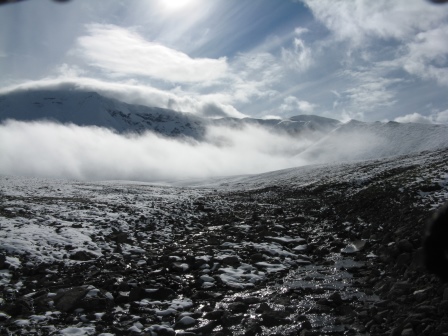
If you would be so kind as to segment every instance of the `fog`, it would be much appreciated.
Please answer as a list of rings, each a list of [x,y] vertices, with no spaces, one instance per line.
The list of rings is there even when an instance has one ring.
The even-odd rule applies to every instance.
[[[149,132],[142,134],[120,134],[105,128],[58,124],[50,121],[28,122],[9,120],[0,125],[0,174],[78,179],[83,180],[128,180],[154,182],[166,182],[190,179],[204,179],[212,177],[260,173],[305,165],[367,160],[447,147],[448,135],[446,128],[440,125],[423,124],[373,123],[347,123],[316,142],[316,135],[296,136],[273,132],[259,126],[246,126],[238,129],[225,127],[208,127],[204,141],[197,141],[190,138],[172,138]]]
[[[52,122],[22,122],[9,120],[0,125],[0,174],[82,179],[82,180],[116,180],[163,181],[264,172],[306,164],[296,155],[310,145],[310,141],[272,133],[264,129],[253,127],[247,127],[241,130],[235,130],[219,127],[209,128],[204,142],[199,142],[189,139],[176,139],[163,137],[150,132],[140,135],[123,135],[104,128],[57,124]]]

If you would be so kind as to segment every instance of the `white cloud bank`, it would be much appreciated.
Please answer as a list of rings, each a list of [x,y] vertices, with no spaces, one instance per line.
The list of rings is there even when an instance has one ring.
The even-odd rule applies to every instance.
[[[102,69],[112,76],[146,76],[169,82],[180,83],[188,83],[214,80],[225,76],[228,68],[227,62],[225,57],[217,59],[201,58],[192,58],[186,54],[155,42],[148,41],[138,34],[127,29],[112,25],[92,24],[87,26],[87,35],[77,38],[78,48],[76,52],[84,58],[88,64]]]
[[[425,116],[418,113],[415,113],[409,114],[395,118],[395,121],[403,123],[412,123],[435,124],[448,124],[448,110],[446,110],[441,112],[437,112],[428,116]]]
[[[97,79],[85,77],[78,77],[78,75],[65,67],[63,67],[64,73],[61,77],[47,78],[35,81],[29,81],[25,83],[2,88],[0,88],[0,94],[5,94],[19,90],[74,90],[93,91],[110,98],[117,99],[126,103],[165,108],[182,112],[187,112],[206,117],[234,117],[239,118],[248,117],[229,104],[222,103],[213,96],[201,95],[195,95],[184,92],[177,87],[171,90],[163,90],[139,83],[131,80],[127,81],[113,82],[109,82]]]
[[[260,128],[248,127],[242,130],[232,130],[224,128],[213,128],[209,129],[207,142],[184,141],[161,137],[151,133],[140,135],[119,135],[109,130],[95,127],[81,127],[73,125],[64,125],[47,122],[37,122],[29,123],[14,121],[8,121],[0,125],[0,174],[99,180],[119,179],[128,180],[151,181],[170,180],[265,172],[304,164],[300,159],[293,157],[311,143],[284,135],[274,134]]]

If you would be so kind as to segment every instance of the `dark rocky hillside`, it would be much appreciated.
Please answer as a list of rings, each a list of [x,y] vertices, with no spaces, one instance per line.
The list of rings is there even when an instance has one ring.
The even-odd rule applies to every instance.
[[[0,335],[260,335],[448,335],[448,286],[422,268],[422,240],[427,221],[436,208],[448,200],[448,149],[409,156],[351,164],[309,167],[219,183],[213,188],[165,187],[112,182],[95,183],[3,177],[0,187],[1,267]]]

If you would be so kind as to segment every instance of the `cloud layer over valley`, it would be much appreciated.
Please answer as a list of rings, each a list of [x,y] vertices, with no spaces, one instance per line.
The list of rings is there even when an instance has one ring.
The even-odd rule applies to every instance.
[[[265,172],[303,164],[299,158],[294,156],[310,145],[310,141],[294,139],[290,136],[275,134],[256,127],[246,127],[240,131],[221,127],[209,127],[206,142],[168,138],[150,133],[139,135],[120,135],[104,128],[57,124],[50,122],[28,122],[8,121],[0,125],[0,174],[6,174],[100,180],[117,179],[151,181],[196,178],[203,178],[214,176]]]
[[[0,174],[68,178],[87,180],[132,180],[156,182],[189,179],[199,179],[222,176],[259,173],[304,165],[373,159],[445,147],[448,142],[448,125],[384,123],[365,123],[353,121],[342,125],[317,141],[314,135],[290,135],[251,125],[237,127],[209,126],[202,142],[186,137],[175,138],[149,132],[142,134],[119,134],[109,129],[93,126],[88,127],[44,121],[28,122],[8,120],[0,125]]]

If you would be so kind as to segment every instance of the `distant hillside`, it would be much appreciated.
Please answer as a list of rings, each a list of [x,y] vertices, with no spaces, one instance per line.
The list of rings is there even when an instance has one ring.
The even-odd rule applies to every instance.
[[[23,121],[48,120],[64,123],[71,123],[81,126],[94,126],[110,128],[120,132],[142,132],[148,130],[154,131],[169,136],[183,135],[199,139],[205,134],[204,120],[191,114],[178,112],[166,109],[129,104],[113,99],[104,97],[94,92],[74,91],[22,91],[0,96],[0,122],[10,118]]]
[[[190,113],[186,113],[160,108],[129,104],[113,99],[102,96],[95,92],[89,92],[72,90],[68,91],[32,90],[34,91],[19,91],[0,96],[0,122],[10,118],[22,121],[49,120],[64,123],[71,123],[82,126],[97,126],[112,129],[120,133],[127,132],[143,132],[149,130],[168,136],[186,136],[201,140],[205,133],[207,126],[224,126],[234,128],[241,128],[247,125],[257,125],[274,131],[285,132],[292,135],[305,135],[317,140],[340,125],[340,121],[316,116],[298,116],[283,120],[272,119],[268,120],[249,118],[240,119],[234,118],[210,119],[198,117]]]
[[[388,123],[377,122],[369,123],[353,120],[342,125],[298,155],[304,160],[311,163],[324,163],[340,161],[354,161],[389,157],[397,155],[404,155],[429,150],[433,150],[448,147],[448,125],[425,124],[409,123],[387,122]]]

